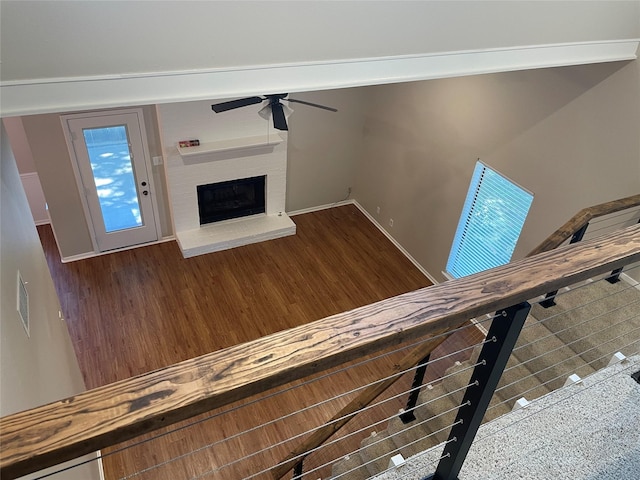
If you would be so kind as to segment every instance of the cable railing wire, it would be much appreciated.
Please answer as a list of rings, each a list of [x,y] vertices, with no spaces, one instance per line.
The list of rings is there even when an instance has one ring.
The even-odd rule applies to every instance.
[[[346,417],[341,417],[322,425],[318,426],[274,444],[261,450],[228,463],[210,471],[208,474],[211,474],[229,467],[242,461],[272,449],[313,432],[329,424],[338,422]],[[272,466],[271,467],[246,478],[249,479],[271,470],[276,467],[293,460],[298,460],[329,445],[342,441],[346,438],[361,432],[371,427],[373,425],[368,425],[364,428],[333,440],[328,441],[317,447],[293,458],[289,458],[285,461]],[[360,413],[381,405],[398,397],[406,395],[409,391],[404,391],[388,399],[370,405],[357,412]],[[376,425],[389,421],[395,415],[384,418],[376,423]],[[466,386],[460,389],[461,390],[466,389]],[[449,376],[456,375],[451,373]],[[456,372],[457,375],[462,372]],[[468,368],[470,369],[474,367],[474,366]]]
[[[609,353],[603,354],[591,361],[585,361],[585,364],[590,365],[612,356],[614,352]],[[630,331],[620,335],[619,336],[602,343],[603,345],[614,341],[624,337],[633,332],[640,332],[640,326]],[[495,391],[497,392],[509,386],[512,386],[528,378],[535,376],[541,371],[538,371],[500,388]],[[557,380],[569,377],[565,374],[561,374],[545,382],[541,382],[541,385],[545,386]],[[585,353],[598,348],[600,346],[594,346],[581,353],[577,353],[567,359],[576,358],[583,358],[580,356]],[[629,343],[623,345],[617,349],[618,351],[629,347],[640,340],[634,340]],[[530,391],[535,390],[538,386],[522,391],[518,396],[522,396]],[[502,403],[506,403],[515,399],[515,396],[503,401]],[[558,362],[558,364],[565,363],[563,362]]]
[[[143,439],[106,453],[102,453],[91,459],[79,462],[69,466],[60,468],[52,472],[35,477],[35,480],[43,479],[87,464],[96,461],[104,459],[122,452],[145,444],[161,438],[236,411],[295,389],[300,388],[315,382],[323,380],[329,377],[403,351],[424,343],[424,338],[410,344],[404,345],[392,351],[386,351],[353,364],[347,365],[336,370],[304,381],[299,384],[292,385],[269,394],[250,400],[246,403],[227,409],[160,433],[156,433],[149,438]],[[429,337],[428,340],[432,340],[447,336],[471,328],[478,328],[474,323],[464,325],[452,331]],[[233,436],[237,437],[263,427],[264,423],[252,429],[241,432]],[[295,415],[309,408],[314,408],[318,406],[314,404],[304,409],[298,410],[290,415]],[[436,362],[459,352],[436,358],[432,362]],[[393,376],[400,376],[419,367],[417,366]],[[136,477],[137,472],[128,476],[120,478],[124,479]],[[355,391],[367,388],[368,384],[353,390]],[[319,403],[320,404],[332,401],[335,397]],[[279,418],[266,423],[273,423],[280,420]],[[184,456],[192,455],[196,451],[185,454]],[[221,443],[231,438],[221,439]],[[493,317],[486,320],[491,321]],[[201,447],[197,451],[202,451]],[[380,380],[373,383],[384,381]]]
[[[224,411],[216,413],[203,419],[198,420],[185,425],[157,435],[151,438],[143,440],[134,444],[102,455],[97,458],[84,461],[69,467],[63,468],[51,473],[38,477],[39,478],[46,478],[61,472],[67,471],[78,466],[118,453],[126,449],[135,447],[139,445],[190,427],[237,410],[261,401],[297,388],[302,387],[314,382],[327,378],[331,376],[345,371],[394,354],[408,349],[422,342],[416,342],[414,343],[397,349],[390,352],[385,352],[372,358],[366,359],[353,365],[349,365],[332,372],[307,380],[298,385],[294,385],[262,397],[250,401],[249,403],[228,409]],[[298,414],[312,408],[315,408],[327,402],[332,401],[336,398],[353,393],[367,387],[364,386],[332,398],[291,413],[268,422],[266,423],[268,424],[283,420],[287,418]],[[563,312],[557,315],[560,315],[596,302],[603,299],[618,294],[616,293],[609,296],[605,296],[587,303]],[[264,424],[234,435],[236,437],[252,432],[259,428],[263,428]],[[388,378],[392,378],[396,376],[400,376],[416,369],[417,366],[387,377]],[[477,345],[473,345],[447,355],[446,357],[451,356],[456,355],[463,351],[475,348]],[[589,337],[606,330],[605,328],[582,338],[569,343],[571,344]],[[475,323],[458,328],[455,332],[470,328],[476,327]],[[208,448],[219,443],[230,440],[228,439],[224,439],[212,444],[201,448],[196,451]],[[496,317],[491,317],[480,321],[477,323],[491,322]],[[431,337],[430,340],[442,336],[447,336],[454,332],[446,332],[448,333]],[[594,319],[607,313],[606,312],[581,323],[586,323],[594,320]],[[445,358],[445,357],[438,357],[428,364],[434,363]],[[541,323],[545,322],[556,316],[556,314],[539,322]],[[634,302],[627,305],[619,307],[616,310],[632,305],[639,302]],[[560,331],[563,331],[571,328],[575,328],[581,324],[577,324]],[[587,283],[576,288],[581,288],[589,285],[592,283]],[[558,362],[554,365],[548,367],[542,371],[564,362]],[[395,398],[409,392],[404,392],[391,398]],[[522,363],[528,363],[534,359],[530,359]],[[130,478],[135,475],[123,477],[123,479]],[[375,384],[384,380],[380,380],[372,383]],[[609,343],[616,339],[613,339],[603,344]],[[614,326],[622,323],[625,321],[616,323]],[[535,359],[543,356],[541,355],[533,358]],[[376,406],[385,402],[380,402],[379,404],[373,405]],[[559,297],[565,293],[559,293]],[[185,456],[192,454],[191,451],[189,454],[185,454]],[[625,335],[625,334],[615,338],[619,338]],[[308,433],[307,431],[300,436]],[[598,347],[592,347],[590,350]],[[541,339],[535,340],[540,342]],[[515,349],[524,347],[520,346]],[[635,288],[631,286],[627,288]]]
[[[357,467],[349,470],[340,474],[333,478],[338,478],[347,474],[351,473],[360,468],[365,467],[370,464],[375,462],[384,457],[384,455],[378,456],[366,461]],[[384,441],[386,439],[381,439],[363,447],[361,447],[349,453],[348,456],[361,452],[372,446]],[[462,423],[462,421],[458,421],[453,423],[434,432],[430,435],[434,435],[447,431],[456,425]],[[310,474],[322,468],[324,468],[339,460],[340,456],[331,462],[305,472],[305,474]],[[458,438],[453,438],[442,443],[446,444],[456,442]],[[416,440],[416,441],[410,443],[412,444],[421,440]],[[449,457],[447,453],[444,458]]]
[[[638,317],[638,315],[632,315],[616,323],[610,325],[588,335],[576,339],[568,343],[564,343],[559,347],[545,352],[520,363],[525,364],[541,358],[566,347],[570,347],[574,344],[595,335],[611,329],[612,328],[623,324],[630,320]],[[552,333],[534,341],[518,346],[517,350],[530,346],[543,340],[557,336],[557,333]],[[592,321],[598,317],[593,317],[587,321],[565,329],[559,330],[558,334],[574,328],[588,322]],[[505,372],[511,369],[515,367],[508,367]],[[632,303],[635,304],[640,302],[640,300]],[[633,304],[627,304],[626,307]],[[609,342],[603,342],[604,345]]]
[[[368,462],[365,464],[363,464],[357,467],[341,473],[336,476],[332,477],[333,478],[339,478],[352,473],[363,466],[365,466],[372,462]],[[443,455],[438,459],[433,462],[434,467],[441,460],[445,458],[449,458],[450,457],[450,453],[446,453],[448,454]],[[442,443],[444,445],[457,442],[457,438],[454,437],[454,439],[448,440]],[[376,461],[379,457],[374,460],[371,461]],[[388,469],[384,471],[388,471],[390,469]],[[379,472],[382,473],[384,472]]]
[[[361,433],[362,430],[366,430],[367,428],[371,428],[371,426],[375,426],[385,422],[386,421],[388,421],[388,419],[384,419],[377,422],[373,425],[371,425],[353,433],[354,434]],[[607,329],[603,329],[599,331],[587,336],[577,340],[576,341],[584,340],[583,339],[601,332],[602,330],[606,330]],[[328,444],[322,445],[316,450],[320,450],[320,449],[325,447],[331,443],[326,443]],[[412,368],[405,371],[406,372],[399,373],[399,375],[401,375],[407,372],[415,369],[416,368]],[[394,398],[404,394],[414,389],[412,389],[407,392],[404,392],[393,397]],[[295,415],[300,412],[294,412],[291,414],[286,416],[285,418],[289,416]],[[597,316],[587,320],[587,322],[592,321],[596,318],[597,318]],[[303,456],[307,456],[314,451],[310,451],[303,455]],[[534,359],[530,359],[526,361],[521,363],[528,363],[528,362],[533,360]],[[228,466],[222,466],[221,465],[220,470],[227,467]],[[475,348],[475,345],[471,347],[467,347],[467,349],[474,348]],[[374,406],[377,406],[385,402],[379,402],[379,403]],[[286,443],[292,439],[289,439],[282,443]],[[581,306],[575,308],[582,308],[585,306],[583,305]],[[459,374],[463,372],[461,371],[457,372],[455,374]],[[301,433],[302,436],[310,432],[306,432],[302,434]],[[342,438],[335,440],[341,442]],[[600,300],[607,297],[601,297],[599,300]],[[513,383],[508,385],[511,385],[518,382],[511,382]],[[597,301],[596,299],[595,301],[589,303],[593,303]],[[546,369],[554,367],[550,366]],[[542,355],[533,358],[538,358]],[[524,380],[524,378],[519,380],[520,381]],[[569,328],[575,328],[575,326],[571,327]],[[588,287],[588,284],[584,285]],[[533,375],[528,375],[531,376],[536,374],[531,374]],[[621,308],[625,308],[623,307],[618,307]],[[562,362],[557,362],[560,363],[564,363]],[[277,419],[277,420],[281,420],[282,418],[281,419]],[[535,373],[539,373],[541,372],[537,372]],[[548,383],[550,382],[546,382],[544,383]],[[262,452],[258,452],[256,453],[260,453]],[[505,386],[506,387],[501,387],[503,388],[507,387]],[[490,407],[492,408],[496,407],[494,406],[495,407]],[[259,475],[260,473],[256,474]],[[243,459],[238,460],[239,461]],[[621,323],[623,322],[618,322]],[[457,353],[459,352],[454,352]],[[436,361],[438,360],[433,360]],[[473,367],[468,367],[471,368]],[[416,408],[418,407],[417,405]]]
[[[453,424],[443,428],[424,437],[415,440],[405,445],[405,447],[407,447],[418,442],[422,441],[427,438],[431,436],[446,430],[450,429],[456,423],[453,423]],[[391,437],[398,434],[402,433],[402,431],[393,434],[388,437],[381,439],[378,441],[368,445],[359,449],[354,452],[359,452],[369,447],[370,446],[383,441],[387,438]],[[561,400],[560,401],[546,407],[542,410],[536,412],[536,414],[540,413],[541,411],[545,410],[558,403],[561,401],[565,401],[566,397]],[[360,468],[360,466],[359,466],[335,477],[333,478],[338,478],[338,477],[343,475],[354,471],[358,468]],[[380,456],[373,459],[366,463],[369,463],[374,462],[379,459],[383,457],[381,456]],[[446,412],[445,413],[445,414],[458,409],[460,407],[456,407]],[[489,435],[486,436],[481,438],[476,439],[478,440],[476,441],[480,441],[483,439],[488,437]],[[399,446],[398,448],[389,453],[393,453],[394,451],[398,451],[401,449]],[[508,428],[517,422],[515,422],[505,427],[506,428]],[[487,410],[494,408],[499,405],[494,405]],[[591,388],[597,384],[595,384],[586,388]],[[311,473],[314,471],[312,470],[304,473]],[[524,420],[522,419],[517,421],[518,422]],[[605,357],[603,354],[603,356],[599,358],[601,358]],[[454,392],[450,392],[451,395]],[[510,400],[508,400],[504,402],[508,402]],[[434,466],[437,462],[437,460],[434,464]],[[580,393],[579,391],[575,394]],[[498,433],[496,432],[495,432],[491,434]],[[322,467],[323,467],[327,465],[323,465]],[[614,340],[616,339],[612,339],[612,341]],[[596,383],[600,383],[602,382],[598,382]],[[430,420],[425,420],[428,421]],[[500,429],[503,430],[505,429]],[[365,465],[367,464],[362,464]]]
[[[404,370],[366,385],[351,390],[296,411],[269,421],[247,430],[235,434],[231,436],[203,446],[179,456],[173,458],[159,464],[155,465],[121,478],[121,480],[125,480],[138,476],[147,472],[202,451],[216,446],[228,441],[270,425],[318,407],[342,397],[355,393],[368,387],[405,374],[416,370],[419,366],[417,366]],[[284,440],[273,444],[240,459],[234,461],[227,465],[224,465],[218,468],[222,469],[232,464],[236,464],[240,461],[260,454],[301,437],[314,432],[327,425],[338,422],[352,415],[345,415],[334,420],[295,435]],[[380,406],[385,403],[406,395],[412,391],[422,387],[416,387],[409,390],[401,392],[397,394],[378,402],[372,403],[364,408],[357,411],[357,414]],[[461,352],[475,348],[476,344],[439,357],[427,363],[429,365],[458,354]],[[456,374],[450,374],[440,378],[438,381],[442,379]],[[381,421],[386,421],[389,419],[384,419]]]
[[[510,424],[500,429],[485,435],[481,437],[477,437],[475,441],[481,441],[484,439],[503,431],[508,428],[524,420],[532,417],[560,403],[565,401],[569,398],[572,398],[577,395],[583,393],[587,390],[592,388],[604,382],[609,380],[613,375],[618,375],[625,374],[631,371],[635,366],[631,365],[608,377],[601,380],[597,381],[581,390],[580,390],[561,399],[554,403],[552,403],[537,411],[529,415],[517,420]]]
[[[603,329],[591,335],[584,337],[580,339],[576,340],[577,341],[583,340],[583,339],[601,332],[602,330],[606,330],[607,329]],[[383,419],[375,424],[374,426],[382,423],[388,420],[389,419]],[[414,369],[410,369],[406,371],[399,374],[401,375],[409,371],[413,370]],[[308,455],[314,451],[310,451],[303,455],[304,456]],[[404,394],[409,392],[403,392],[403,393],[396,395],[396,397]],[[300,412],[295,412],[287,416],[289,416],[294,415]],[[318,447],[318,450],[325,447],[325,445],[321,445],[323,446]],[[471,347],[467,347],[467,349],[473,348],[477,347],[475,345]],[[460,372],[456,372],[456,374],[460,374],[464,371],[458,371]],[[366,430],[367,428],[371,428],[371,426],[369,426],[362,430]],[[588,320],[586,321],[592,321],[595,317]],[[356,431],[358,432],[354,432],[354,434],[360,433],[360,431]],[[227,466],[223,466],[219,468],[222,469],[226,467]],[[379,402],[377,405],[378,405],[385,402]],[[309,432],[307,432],[300,435],[304,435]],[[550,366],[546,368],[550,368],[554,366]],[[335,441],[339,441],[342,439],[338,439]],[[522,363],[526,363],[529,361],[526,361]],[[518,380],[521,381],[525,379],[523,379]],[[455,353],[453,354],[457,353],[459,352],[453,352]],[[534,357],[536,358],[540,357],[539,355],[538,357]],[[533,373],[532,375],[528,375],[530,376],[534,375]],[[581,308],[582,306],[581,307],[577,307],[577,308]],[[557,362],[560,363],[564,363],[562,362]],[[545,383],[549,383],[550,381],[549,382],[545,382]],[[608,343],[610,342],[606,342],[604,343]],[[516,383],[518,382],[514,382],[512,383]],[[286,441],[290,441],[290,438],[289,440]],[[601,297],[604,298],[606,297]],[[619,307],[622,308],[624,307]],[[618,322],[621,323],[623,322]],[[573,328],[575,327],[570,327]],[[468,367],[471,368],[473,367]],[[416,408],[418,407],[417,405]],[[493,408],[495,407],[490,407]]]

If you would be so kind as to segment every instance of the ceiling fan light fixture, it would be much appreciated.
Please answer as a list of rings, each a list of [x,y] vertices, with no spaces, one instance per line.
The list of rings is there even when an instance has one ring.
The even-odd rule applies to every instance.
[[[326,110],[336,112],[335,108],[325,106],[309,102],[292,99],[287,99],[288,93],[270,94],[263,97],[249,97],[241,99],[229,101],[210,105],[213,111],[217,113],[260,103],[266,100],[267,104],[257,112],[261,117],[267,119],[271,116],[273,120],[274,128],[278,130],[288,130],[287,120],[294,110],[288,105],[290,102],[299,103]],[[280,100],[285,100],[288,104],[283,104]]]

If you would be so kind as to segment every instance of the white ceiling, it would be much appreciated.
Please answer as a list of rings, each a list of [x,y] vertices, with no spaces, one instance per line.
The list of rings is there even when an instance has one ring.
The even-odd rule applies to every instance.
[[[640,1],[517,1],[337,1],[194,1],[0,1],[2,116],[19,114],[239,96],[249,94],[313,90],[498,71],[635,58],[640,32]]]

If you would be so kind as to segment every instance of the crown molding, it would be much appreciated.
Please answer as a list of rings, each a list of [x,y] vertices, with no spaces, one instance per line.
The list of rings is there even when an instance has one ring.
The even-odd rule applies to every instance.
[[[594,42],[570,43],[450,52],[434,54],[400,56],[320,62],[249,66],[238,68],[176,71],[100,76],[36,79],[2,82],[0,86],[0,115],[4,117],[34,114],[66,112],[138,105],[232,98],[258,94],[310,91],[383,84],[553,67],[631,60],[636,60],[640,38]]]

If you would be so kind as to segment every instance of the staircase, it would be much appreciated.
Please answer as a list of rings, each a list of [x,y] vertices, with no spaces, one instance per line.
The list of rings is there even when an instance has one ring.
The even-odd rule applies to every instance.
[[[637,480],[640,469],[640,423],[636,421],[640,402],[640,384],[630,377],[632,373],[640,371],[640,355],[635,355],[620,363],[606,367],[585,378],[582,382],[558,389],[532,403],[528,407],[510,413],[481,426],[460,473],[459,478],[467,480],[500,480],[553,478],[579,480]],[[376,480],[423,480],[426,472],[432,472],[442,452],[442,444],[411,459],[399,468],[394,468],[376,477]]]
[[[623,281],[612,284],[603,280],[576,286],[570,290],[558,292],[556,305],[546,309],[534,303],[484,419],[485,423],[509,413],[517,400],[524,396],[529,402],[562,387],[569,376],[574,374],[584,378],[607,366],[614,354],[619,351],[628,357],[640,353],[640,291]],[[469,360],[451,366],[440,381],[426,386],[421,390],[415,413],[416,420],[404,425],[398,416],[392,417],[383,431],[375,432],[363,440],[359,450],[334,463],[331,478],[343,478],[351,480],[364,480],[376,475],[388,468],[392,457],[401,454],[405,459],[446,441],[468,382],[482,347],[477,345]]]

